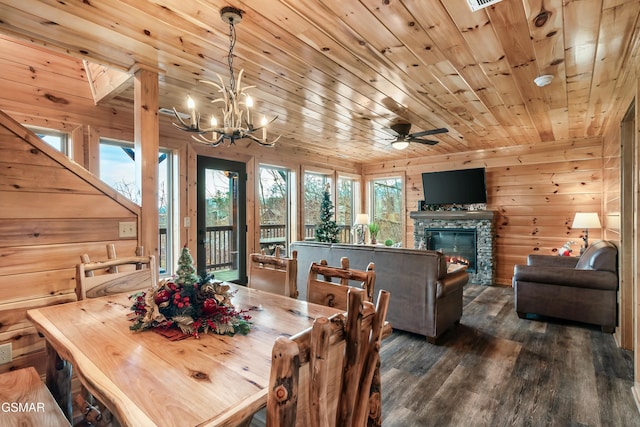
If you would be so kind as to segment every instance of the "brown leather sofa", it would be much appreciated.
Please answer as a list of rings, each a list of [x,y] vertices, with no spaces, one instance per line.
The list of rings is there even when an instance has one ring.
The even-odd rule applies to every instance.
[[[534,314],[598,325],[604,332],[613,333],[617,322],[617,302],[618,274],[617,247],[609,241],[598,241],[588,247],[580,257],[568,257],[545,255],[529,255],[527,265],[515,265],[512,283],[514,290],[516,311],[521,318],[525,318],[527,314]]]
[[[363,245],[333,244],[314,242],[294,242],[290,248],[298,252],[298,288],[300,292],[299,299],[306,299],[306,284],[311,263],[326,259],[331,266],[339,266],[341,257],[347,257],[351,268],[365,270],[370,261],[374,263],[376,276],[374,296],[382,289],[389,291],[391,295],[387,319],[393,328],[422,335],[432,343],[454,324],[459,322],[462,315],[463,297],[463,287],[470,280],[466,270],[448,274],[446,261],[443,254],[435,251]]]

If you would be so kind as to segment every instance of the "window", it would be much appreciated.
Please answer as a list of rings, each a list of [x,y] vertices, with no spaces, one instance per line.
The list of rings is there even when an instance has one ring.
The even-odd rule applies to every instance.
[[[27,128],[34,132],[36,135],[49,145],[56,149],[62,153],[68,156],[69,154],[69,138],[67,133],[64,133],[53,130],[38,128],[27,126]]]
[[[292,173],[287,169],[268,166],[260,166],[258,196],[260,216],[260,250],[264,249],[267,254],[275,254],[275,248],[279,246],[283,255],[288,254],[288,244],[291,239],[294,228],[291,220],[292,216],[291,190]]]
[[[320,209],[326,184],[330,184],[331,180],[330,176],[318,173],[305,172],[303,186],[304,190],[304,209],[303,220],[305,225],[304,236],[304,240],[315,240],[315,227],[320,221]]]
[[[119,141],[101,139],[100,144],[99,156],[100,160],[100,178],[123,195],[137,204],[141,204],[141,193],[138,187],[135,172],[135,153],[133,144]]]
[[[377,239],[380,243],[390,239],[395,243],[402,242],[403,236],[403,214],[403,187],[402,178],[398,177],[390,177],[371,180],[370,185],[371,215],[371,222],[377,223],[380,227]]]
[[[359,212],[360,207],[358,201],[360,198],[360,186],[358,180],[349,177],[339,176],[337,186],[336,222],[340,228],[341,232],[339,240],[345,243],[354,243],[354,237],[351,231],[355,219],[355,215]]]
[[[174,174],[176,157],[171,150],[160,149],[159,156],[158,199],[159,229],[159,269],[161,274],[173,274],[173,222],[174,214],[173,210],[174,202]]]
[[[100,144],[100,178],[120,193],[137,204],[141,204],[141,191],[137,184],[135,173],[135,156],[134,145],[129,142],[101,139]],[[172,150],[160,149],[158,161],[159,180],[158,199],[159,227],[159,257],[158,262],[161,274],[170,274],[173,269],[172,237],[173,229],[173,187],[173,176],[175,157]]]

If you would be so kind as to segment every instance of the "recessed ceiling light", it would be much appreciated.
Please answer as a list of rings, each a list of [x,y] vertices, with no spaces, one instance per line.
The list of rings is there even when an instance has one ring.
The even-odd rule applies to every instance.
[[[534,79],[534,83],[539,87],[543,87],[551,83],[552,79],[553,79],[553,75],[540,75]]]

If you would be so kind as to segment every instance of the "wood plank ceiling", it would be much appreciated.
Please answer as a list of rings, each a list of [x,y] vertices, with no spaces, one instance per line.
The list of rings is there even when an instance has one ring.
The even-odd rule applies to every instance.
[[[141,65],[160,72],[160,107],[185,109],[186,94],[191,94],[205,115],[213,111],[208,101],[217,97],[209,86],[197,82],[201,79],[216,80],[215,72],[228,81],[228,26],[219,18],[220,7],[234,6],[244,11],[243,20],[237,27],[234,70],[245,69],[245,84],[257,86],[252,91],[259,114],[280,116],[271,126],[273,133],[284,135],[279,143],[293,150],[333,154],[359,163],[449,153],[600,135],[615,105],[617,86],[626,63],[637,60],[639,0],[505,0],[473,13],[466,0],[150,0],[0,0],[0,32],[27,40],[127,73]],[[396,122],[411,122],[413,132],[446,126],[450,133],[434,136],[439,145],[411,144],[407,151],[392,150],[385,128]],[[133,91],[130,83],[99,102],[106,105],[132,105]],[[551,85],[541,88],[533,83],[535,76],[553,74]]]

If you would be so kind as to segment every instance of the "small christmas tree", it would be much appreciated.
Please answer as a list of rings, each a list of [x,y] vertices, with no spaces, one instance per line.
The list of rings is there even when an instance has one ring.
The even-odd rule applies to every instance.
[[[193,263],[193,259],[190,253],[189,249],[186,243],[181,252],[180,257],[178,261],[178,265],[176,283],[184,285],[194,285],[198,283],[199,279],[198,275],[196,274],[196,270]]]
[[[323,198],[320,209],[320,223],[316,225],[315,234],[316,240],[322,242],[337,243],[338,239],[339,227],[333,219],[333,205],[330,198],[329,187],[328,182],[323,193]]]

